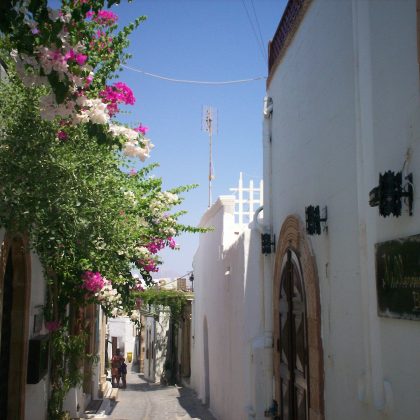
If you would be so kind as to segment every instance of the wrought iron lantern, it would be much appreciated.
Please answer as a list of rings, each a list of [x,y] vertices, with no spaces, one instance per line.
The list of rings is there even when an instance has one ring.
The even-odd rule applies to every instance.
[[[408,174],[404,179],[408,182],[402,187],[402,173],[400,172],[387,171],[383,174],[379,174],[379,185],[371,190],[369,194],[369,206],[374,207],[379,206],[379,214],[384,217],[392,215],[396,217],[401,216],[402,204],[402,198],[406,198],[409,213],[410,217],[412,215],[413,195],[413,180],[412,173]]]
[[[273,241],[271,235],[268,233],[264,233],[262,234],[261,235],[261,250],[262,254],[266,255],[271,254],[272,250],[275,250],[275,235],[273,235]]]
[[[192,271],[189,277],[189,281],[191,282],[191,292],[195,291],[194,290],[194,285],[193,287],[194,281],[194,274]]]
[[[324,208],[324,217],[321,218],[319,206],[314,206],[310,205],[305,208],[306,232],[307,230],[308,235],[321,235],[321,223],[324,223],[324,232],[327,228],[326,224],[327,220],[327,207]]]

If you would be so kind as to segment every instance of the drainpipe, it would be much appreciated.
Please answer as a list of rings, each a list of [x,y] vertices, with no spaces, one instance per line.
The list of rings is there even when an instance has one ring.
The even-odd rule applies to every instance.
[[[264,188],[263,201],[264,205],[263,228],[265,233],[273,234],[272,229],[272,218],[271,187],[272,165],[271,134],[272,129],[271,124],[271,120],[273,108],[273,103],[271,98],[267,96],[264,98],[263,121],[263,162],[264,174],[263,172]],[[263,286],[264,306],[264,333],[266,346],[272,347],[273,333],[272,293],[273,259],[272,254],[264,255],[264,282]]]

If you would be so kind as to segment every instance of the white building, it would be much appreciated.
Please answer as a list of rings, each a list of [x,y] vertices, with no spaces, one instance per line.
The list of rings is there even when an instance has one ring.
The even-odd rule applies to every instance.
[[[145,327],[146,331],[145,338],[144,377],[150,381],[155,382],[160,382],[165,369],[165,363],[167,359],[168,349],[168,339],[170,335],[170,312],[168,308],[161,308],[156,314],[155,316],[146,316],[146,323]]]
[[[235,235],[232,197],[221,197],[203,216],[201,226],[216,226],[214,231],[200,237],[200,245],[194,260],[196,297],[193,314],[193,353],[192,384],[219,420],[271,417],[296,420],[415,420],[419,418],[420,314],[420,228],[419,197],[416,191],[420,178],[417,170],[420,166],[419,4],[412,0],[364,1],[290,0],[270,46],[269,73],[264,111],[263,147],[264,153],[264,210],[262,223],[251,224],[251,231]],[[261,231],[270,234],[267,254],[263,255],[256,239]],[[310,210],[318,207],[322,222],[313,224]],[[412,216],[409,210],[407,194],[414,184]],[[382,217],[391,210],[400,217]]]
[[[163,278],[156,280],[159,289],[185,293],[186,300],[181,313],[176,316],[172,315],[170,306],[154,305],[146,305],[140,310],[145,320],[144,333],[143,331],[144,342],[142,346],[144,363],[143,367],[144,377],[150,381],[168,384],[176,383],[189,386],[191,373],[191,303],[194,297],[187,285],[187,280],[185,276],[180,278]]]
[[[268,329],[273,331],[274,398],[278,404],[278,415],[293,419],[363,420],[371,419],[418,420],[420,409],[420,352],[420,325],[417,311],[420,273],[418,263],[408,266],[409,256],[403,248],[408,242],[418,254],[418,239],[409,237],[420,233],[419,195],[414,193],[413,215],[409,216],[406,206],[403,202],[401,217],[381,217],[377,209],[369,206],[369,192],[378,185],[379,173],[402,171],[403,187],[408,190],[408,181],[403,179],[412,171],[414,188],[419,185],[420,151],[419,51],[419,24],[415,0],[363,1],[290,0],[270,47],[270,63],[264,125],[264,179],[265,185],[264,222],[277,239],[271,284],[264,291],[272,297],[273,317]],[[328,230],[310,237],[305,231],[305,208],[311,205],[328,209],[327,219]],[[380,273],[384,254],[391,265],[399,258],[402,262],[391,275],[392,287],[386,285]],[[390,245],[383,242],[401,239]],[[417,318],[417,321],[396,318]]]
[[[131,354],[132,360],[137,360],[138,352],[138,347],[137,328],[127,315],[114,318],[108,318],[108,356],[110,360],[117,347],[119,348],[122,356],[127,360],[128,358],[128,354]]]
[[[208,405],[216,418],[233,420],[246,418],[254,413],[255,399],[260,404],[265,385],[261,382],[258,373],[265,357],[263,347],[264,337],[263,318],[261,302],[262,296],[260,267],[262,263],[260,232],[256,222],[251,230],[243,221],[254,215],[254,204],[246,212],[244,207],[252,200],[257,207],[262,197],[245,201],[243,194],[244,190],[241,175],[238,191],[239,200],[232,196],[221,196],[206,212],[201,219],[200,227],[213,228],[213,231],[200,235],[199,246],[193,260],[194,276],[194,295],[192,322],[192,352],[191,385],[197,392],[202,401]],[[270,398],[266,407],[261,407],[262,412],[270,404]],[[249,189],[253,189],[252,183]]]

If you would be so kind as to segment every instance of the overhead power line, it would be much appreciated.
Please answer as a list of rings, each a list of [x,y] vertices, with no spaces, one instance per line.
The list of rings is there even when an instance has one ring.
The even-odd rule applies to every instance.
[[[241,0],[243,7],[245,10],[255,38],[259,47],[260,52],[263,60],[265,63],[266,57],[266,53],[264,48],[264,44],[262,40],[262,35],[260,38],[258,35],[256,25],[260,31],[259,26],[257,18],[255,26],[253,21],[246,5],[245,0]],[[255,18],[256,18],[255,10],[254,8],[254,12]],[[252,6],[254,7],[253,4],[252,2]]]
[[[261,42],[262,49],[264,53],[264,58],[265,56],[267,62],[268,58],[267,53],[267,48],[264,42],[263,36],[262,35],[261,28],[256,11],[253,0],[251,0],[252,10],[253,8],[253,13],[255,18],[256,24],[259,34],[259,38]]]
[[[245,83],[264,79],[268,78],[265,76],[261,76],[252,78],[235,80],[223,81],[201,81],[197,80],[177,79],[156,74],[144,71],[144,70],[125,65],[121,65],[121,67],[152,77],[163,80],[178,83],[196,84],[209,85],[223,85]]]

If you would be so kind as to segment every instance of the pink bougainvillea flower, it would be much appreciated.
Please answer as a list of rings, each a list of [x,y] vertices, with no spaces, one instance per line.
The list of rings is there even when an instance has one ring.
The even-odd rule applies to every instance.
[[[88,58],[88,56],[80,53],[78,53],[75,58],[76,62],[81,66],[85,64]]]
[[[140,132],[141,134],[145,135],[147,132],[149,128],[147,126],[143,126],[140,122],[140,125],[136,128],[134,128],[134,131]]]
[[[57,138],[62,141],[66,141],[68,139],[68,135],[65,131],[61,130],[57,132]]]
[[[136,262],[136,266],[139,268],[143,269],[146,271],[151,272],[155,272],[159,271],[159,268],[157,267],[157,263],[155,260],[151,259],[138,259]]]
[[[82,276],[83,284],[81,287],[91,292],[96,293],[100,291],[104,286],[105,285],[105,281],[104,279],[99,272],[85,271],[85,272]]]
[[[59,321],[55,320],[53,321],[46,321],[45,323],[45,327],[49,332],[53,332],[58,330],[60,327],[61,326]]]
[[[134,290],[137,291],[144,291],[144,287],[142,286],[141,282],[137,282],[134,287]]]
[[[129,173],[131,176],[135,176],[137,174],[137,170],[136,170],[132,168],[133,169],[130,169]]]
[[[119,112],[119,109],[117,103],[113,102],[107,104],[107,109],[110,116],[112,116]]]
[[[91,75],[90,75],[86,77],[85,87],[89,87],[91,84],[93,80],[93,76]]]
[[[143,267],[146,271],[151,272],[157,272],[159,270],[154,261],[151,260]]]
[[[99,10],[96,14],[92,10],[85,14],[87,19],[91,19],[100,25],[106,26],[110,26],[114,24],[115,24],[118,19],[118,15],[117,15],[111,11],[107,10]]]
[[[135,98],[132,91],[125,83],[121,82],[116,82],[113,86],[120,92],[122,100],[124,103],[133,105],[135,102]]]
[[[168,245],[171,249],[175,249],[177,245],[173,237],[170,237],[167,239]]]
[[[114,24],[118,19],[118,15],[117,15],[111,11],[107,10],[99,10],[97,14],[93,19],[95,22],[101,25],[105,25],[110,26]]]
[[[151,253],[155,254],[159,251],[164,248],[165,244],[164,240],[156,238],[148,244],[147,243],[146,247]]]
[[[73,49],[71,49],[64,55],[66,56],[64,56],[66,60],[73,60],[75,57],[75,53]]]
[[[118,82],[110,86],[106,86],[106,88],[99,93],[99,94],[107,105],[108,112],[111,117],[119,111],[118,104],[124,104],[133,105],[135,102],[135,98],[131,89],[124,83]]]

